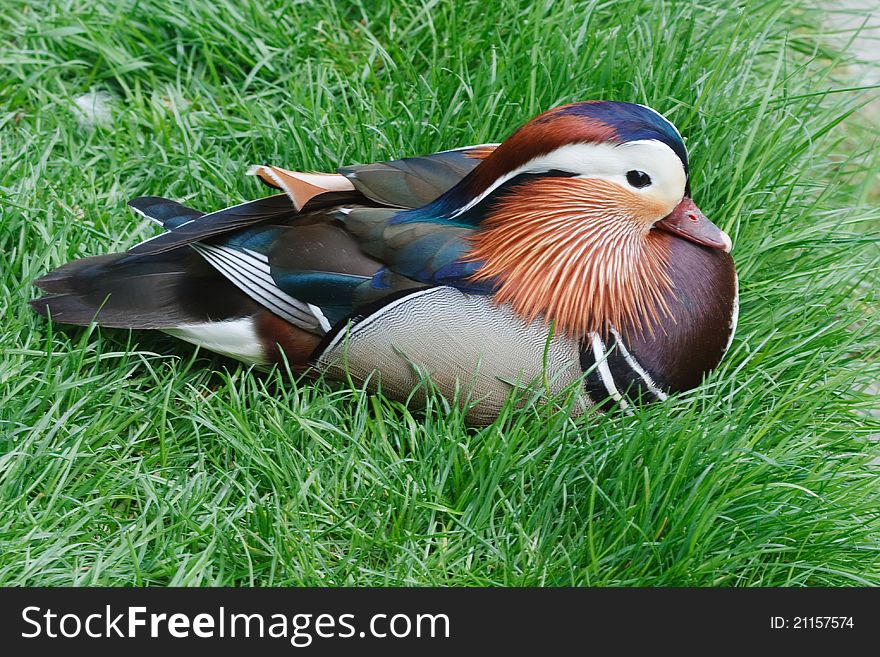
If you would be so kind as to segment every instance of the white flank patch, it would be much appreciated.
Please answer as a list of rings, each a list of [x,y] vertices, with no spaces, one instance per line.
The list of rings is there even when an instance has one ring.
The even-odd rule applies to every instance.
[[[556,170],[572,173],[578,177],[611,181],[635,193],[643,195],[660,202],[671,211],[683,198],[686,181],[686,176],[683,163],[671,148],[657,140],[637,140],[620,144],[604,143],[581,143],[562,146],[544,155],[535,158],[498,178],[483,192],[454,213],[451,217],[456,217],[475,206],[502,184],[523,173],[540,173]],[[642,171],[650,176],[652,183],[644,188],[634,188],[627,181],[626,173],[632,170]]]
[[[87,127],[101,126],[110,124],[112,120],[112,110],[111,105],[112,97],[107,91],[90,91],[75,98],[72,110],[74,114],[82,126]]]
[[[239,360],[249,364],[266,364],[262,346],[256,331],[253,318],[247,317],[234,320],[188,324],[163,330],[163,332],[213,352]]]

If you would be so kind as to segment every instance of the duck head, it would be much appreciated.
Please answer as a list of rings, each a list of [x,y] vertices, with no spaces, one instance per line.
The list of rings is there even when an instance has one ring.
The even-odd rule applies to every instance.
[[[496,281],[496,298],[531,320],[542,315],[560,330],[577,337],[613,327],[644,331],[676,319],[670,313],[670,296],[676,292],[670,270],[671,240],[685,240],[704,249],[730,252],[731,239],[702,213],[690,196],[688,157],[684,142],[674,125],[651,108],[622,102],[596,101],[562,106],[541,114],[509,136],[443,199],[449,219],[478,226],[468,258],[483,263],[473,278]]]

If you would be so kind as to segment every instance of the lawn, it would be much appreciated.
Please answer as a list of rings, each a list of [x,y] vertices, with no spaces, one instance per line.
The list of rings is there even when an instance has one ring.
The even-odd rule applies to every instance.
[[[875,114],[859,110],[876,92],[863,88],[848,56],[850,33],[829,32],[821,12],[790,0],[759,3],[603,2],[501,0],[322,2],[202,0],[174,4],[161,0],[5,0],[0,7],[0,248],[0,585],[412,585],[775,586],[880,584],[880,476],[876,387],[880,373],[878,152]],[[32,279],[70,259],[125,248],[155,232],[123,205],[132,196],[165,195],[209,211],[269,192],[243,173],[256,162],[314,171],[501,139],[528,117],[560,103],[594,98],[642,102],[665,113],[688,139],[694,198],[707,215],[732,235],[741,284],[741,321],[730,354],[699,389],[626,415],[616,412],[573,420],[549,404],[507,411],[489,428],[471,429],[438,397],[423,415],[359,390],[292,382],[283,370],[260,374],[160,335],[49,325],[28,310]],[[111,114],[89,120],[74,100],[95,93]]]

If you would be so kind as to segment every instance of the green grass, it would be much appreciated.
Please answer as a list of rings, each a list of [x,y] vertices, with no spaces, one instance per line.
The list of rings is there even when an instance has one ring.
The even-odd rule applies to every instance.
[[[41,585],[731,585],[880,585],[880,469],[869,463],[878,456],[877,398],[859,391],[880,377],[878,156],[873,121],[853,112],[871,97],[848,68],[846,34],[826,34],[821,13],[789,0],[748,3],[745,11],[714,2],[533,2],[506,0],[319,2],[196,0],[173,7],[161,0],[6,0],[0,8],[0,341],[0,584]],[[573,421],[547,405],[506,412],[492,427],[471,430],[437,398],[424,416],[355,390],[291,383],[281,371],[263,376],[159,335],[51,326],[28,311],[32,278],[70,259],[123,248],[152,233],[123,207],[129,197],[158,193],[210,210],[266,193],[243,171],[258,161],[316,170],[500,139],[528,117],[559,103],[592,97],[644,102],[666,113],[688,138],[696,202],[734,238],[742,295],[741,325],[728,358],[700,389],[626,416],[615,413]],[[95,89],[112,95],[112,124],[83,128],[72,110],[73,98]]]

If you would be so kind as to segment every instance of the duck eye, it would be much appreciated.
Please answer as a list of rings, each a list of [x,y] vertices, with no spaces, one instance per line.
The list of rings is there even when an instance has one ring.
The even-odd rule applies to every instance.
[[[651,179],[645,172],[637,170],[629,170],[626,175],[627,180],[630,185],[636,188],[643,188],[651,184]]]

